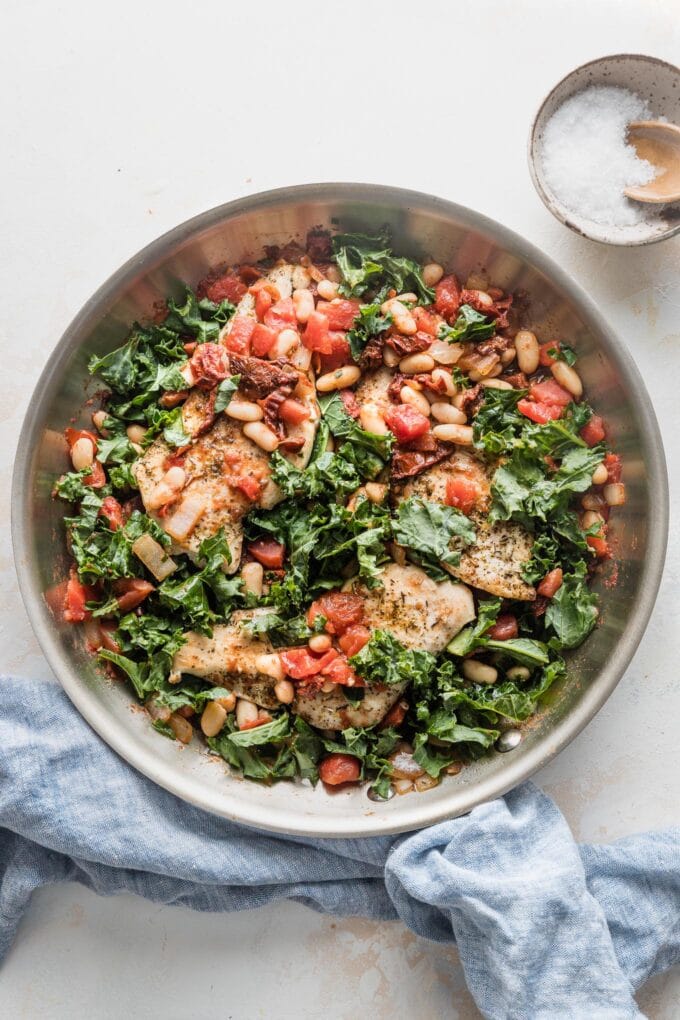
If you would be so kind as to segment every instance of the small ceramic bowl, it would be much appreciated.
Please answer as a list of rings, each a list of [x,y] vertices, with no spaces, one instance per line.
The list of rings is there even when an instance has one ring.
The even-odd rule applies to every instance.
[[[662,117],[673,123],[680,124],[680,69],[666,62],[650,56],[630,54],[619,54],[590,61],[571,72],[556,85],[543,101],[534,119],[530,133],[528,157],[532,180],[544,204],[555,217],[571,229],[585,237],[602,243],[631,246],[657,242],[680,232],[680,203],[662,207],[655,221],[624,227],[609,227],[578,215],[559,201],[546,182],[543,165],[543,140],[545,127],[555,111],[574,94],[592,85],[607,85],[623,87],[635,92],[647,101],[655,118]]]

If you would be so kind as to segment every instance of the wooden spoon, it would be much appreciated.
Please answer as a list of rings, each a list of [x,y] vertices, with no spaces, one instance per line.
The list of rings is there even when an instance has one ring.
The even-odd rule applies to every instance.
[[[634,146],[639,158],[646,160],[657,168],[658,174],[654,179],[645,185],[628,187],[623,191],[627,197],[641,202],[659,204],[680,201],[680,126],[659,121],[631,122],[628,126],[628,142]]]

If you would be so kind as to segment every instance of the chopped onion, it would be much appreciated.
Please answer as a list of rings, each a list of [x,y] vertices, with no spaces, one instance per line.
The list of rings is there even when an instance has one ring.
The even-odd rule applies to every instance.
[[[177,569],[177,565],[158,542],[150,534],[144,533],[132,544],[132,551],[150,572],[155,576],[157,580],[161,581],[171,574]]]
[[[407,779],[412,781],[420,777],[424,774],[424,769],[416,762],[411,753],[402,750],[398,750],[389,758],[392,768],[391,776],[395,779]]]
[[[178,541],[184,540],[191,534],[206,508],[205,502],[201,497],[194,495],[189,495],[184,498],[175,511],[164,524],[164,530],[173,538]]]

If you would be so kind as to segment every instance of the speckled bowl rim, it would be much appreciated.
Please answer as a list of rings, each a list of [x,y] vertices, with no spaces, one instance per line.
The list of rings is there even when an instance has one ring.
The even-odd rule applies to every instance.
[[[606,240],[589,234],[569,219],[569,215],[562,211],[563,207],[543,186],[536,171],[536,133],[539,120],[546,106],[560,87],[577,74],[587,68],[614,60],[623,59],[634,60],[662,66],[680,76],[680,68],[670,62],[660,58],[643,54],[625,53],[616,53],[593,59],[578,66],[562,77],[545,95],[532,120],[527,146],[527,157],[531,179],[538,194],[546,208],[556,219],[578,235],[603,246],[627,247],[639,247],[659,243],[680,233],[680,221],[666,231],[638,241],[622,240]]]

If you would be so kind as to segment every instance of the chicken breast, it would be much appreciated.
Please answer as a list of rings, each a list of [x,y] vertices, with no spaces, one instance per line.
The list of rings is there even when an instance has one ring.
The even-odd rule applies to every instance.
[[[391,403],[388,393],[388,389],[393,377],[391,370],[386,367],[382,367],[370,372],[364,373],[355,390],[355,396],[359,406],[372,405],[381,411],[387,410]]]
[[[459,566],[443,565],[452,575],[480,590],[505,598],[527,601],[533,600],[536,595],[535,589],[522,579],[522,568],[531,556],[533,538],[522,526],[514,522],[498,522],[490,525],[487,515],[489,510],[492,470],[481,459],[465,451],[458,449],[445,460],[424,471],[419,475],[395,487],[395,495],[397,502],[412,496],[418,496],[433,502],[445,502],[447,481],[451,476],[462,474],[475,482],[480,490],[475,508],[469,515],[476,529],[476,540],[474,544],[461,550],[461,557]]]

